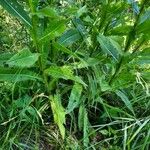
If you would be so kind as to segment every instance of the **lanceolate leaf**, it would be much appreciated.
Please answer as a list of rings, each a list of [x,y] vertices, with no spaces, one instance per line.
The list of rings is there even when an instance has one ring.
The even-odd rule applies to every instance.
[[[84,124],[84,109],[85,109],[84,105],[80,105],[79,110],[79,111],[78,115],[79,113],[78,118],[78,125],[80,132],[83,128]]]
[[[84,110],[84,125],[83,132],[83,136],[84,140],[83,138],[83,143],[85,147],[88,147],[89,141],[89,127],[88,114],[85,108]]]
[[[113,28],[110,32],[112,35],[125,35],[129,34],[130,30],[131,32],[132,26],[126,25],[122,26],[121,26]]]
[[[4,66],[6,63],[14,54],[9,52],[4,52],[6,53],[0,53],[0,66]]]
[[[139,33],[150,34],[150,19],[147,20],[142,23],[138,25],[136,30],[138,34]]]
[[[145,21],[150,19],[150,6],[146,11],[140,18],[140,24],[144,22],[145,22]]]
[[[99,36],[97,38],[98,42],[99,42],[102,49],[104,53],[105,53],[112,56],[114,59],[114,60],[118,62],[120,50],[116,47],[118,46],[113,45],[116,43],[113,42],[112,44],[112,40],[111,40],[107,37],[103,35],[99,34]]]
[[[125,95],[126,94],[121,91],[117,90],[116,93],[121,99],[125,104],[128,109],[133,113],[134,113],[134,111],[131,103],[127,96]]]
[[[73,23],[76,27],[83,39],[84,38],[85,38],[87,34],[86,28],[85,28],[84,24],[80,18],[74,18],[73,21]]]
[[[0,81],[15,82],[23,81],[32,80],[41,80],[39,81],[43,80],[36,74],[30,71],[26,70],[11,69],[7,68],[0,67]]]
[[[71,29],[67,31],[60,37],[60,39],[58,41],[59,43],[65,45],[66,46],[70,45],[74,43],[80,39],[81,39],[81,35],[79,33],[76,29]]]
[[[74,57],[75,58],[76,58],[82,61],[83,62],[84,62],[82,58],[80,58],[77,54],[73,52],[69,49],[64,46],[63,45],[56,42],[52,44],[54,45],[53,46],[59,51],[61,51]]]
[[[59,21],[60,20],[56,20],[52,21],[45,31],[45,32],[41,38],[40,37],[39,42],[49,41],[50,40],[54,39],[54,38],[59,36],[64,32],[65,28],[65,22],[63,20]]]
[[[48,6],[44,8],[39,10],[36,14],[35,12],[36,15],[42,18],[45,16],[46,17],[50,17],[51,19],[56,18],[58,18],[58,15],[55,9],[50,7],[51,6]]]
[[[73,71],[70,67],[62,66],[64,67],[52,66],[51,67],[45,70],[45,73],[49,75],[50,75],[55,78],[61,78],[67,80],[72,80],[85,86],[87,85],[82,81],[82,79],[80,77],[76,76],[73,75]]]
[[[38,60],[39,54],[37,53],[32,53],[27,49],[23,49],[23,50],[11,57],[7,62],[8,65],[22,68],[26,67],[30,67]]]
[[[82,85],[81,85],[77,83],[77,84],[74,85],[72,89],[71,94],[69,98],[69,103],[67,107],[67,113],[69,113],[75,109],[73,108],[75,108],[79,105],[80,101],[80,98],[82,90]]]
[[[27,13],[23,8],[17,1],[18,0],[0,0],[0,6],[1,4],[3,8],[4,6],[4,10],[5,9],[11,14],[17,17],[23,21],[24,23],[30,27],[33,26],[31,24],[31,20]]]
[[[51,107],[53,114],[55,123],[58,125],[59,129],[63,139],[65,138],[65,126],[64,128],[65,120],[65,112],[63,106],[61,105],[60,96],[58,95],[53,96],[55,97],[50,97]]]

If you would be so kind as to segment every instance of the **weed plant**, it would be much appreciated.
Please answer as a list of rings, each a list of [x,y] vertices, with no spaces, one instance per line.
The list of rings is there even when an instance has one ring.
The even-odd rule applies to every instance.
[[[16,33],[12,42],[7,42],[9,36],[2,27],[7,23],[3,18],[0,24],[1,35],[0,74],[0,149],[3,150],[62,150],[127,150],[149,150],[150,144],[150,94],[149,90],[150,68],[150,2],[147,0],[78,0],[29,0],[25,1],[13,0],[0,0],[1,6],[13,16],[17,18],[19,24],[10,25],[13,34],[18,27],[24,28],[25,33]],[[10,51],[12,46],[18,37],[24,37],[25,42],[19,47],[14,45],[14,50]],[[8,47],[2,46],[6,42]]]

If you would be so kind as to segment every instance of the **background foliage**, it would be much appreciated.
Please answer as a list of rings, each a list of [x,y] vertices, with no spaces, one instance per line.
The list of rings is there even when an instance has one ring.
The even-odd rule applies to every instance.
[[[65,1],[53,0],[40,0],[16,1],[0,0],[1,7],[0,26],[1,33],[0,44],[1,44],[0,51],[0,99],[0,149],[56,149],[74,149],[72,150],[85,149],[135,150],[137,149],[148,150],[150,143],[150,113],[149,109],[150,105],[149,99],[150,55],[150,5],[149,1],[145,0],[136,1],[132,0],[103,0],[95,1],[83,0],[78,1],[72,0]]]

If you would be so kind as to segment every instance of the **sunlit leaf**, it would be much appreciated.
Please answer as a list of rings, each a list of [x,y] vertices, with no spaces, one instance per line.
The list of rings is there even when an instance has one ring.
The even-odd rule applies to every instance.
[[[72,80],[81,84],[85,86],[86,86],[86,85],[79,76],[74,76],[73,71],[70,67],[62,66],[64,67],[52,66],[50,67],[49,68],[45,70],[45,73],[52,76],[54,78],[61,78],[67,80]]]
[[[55,97],[50,97],[51,108],[53,113],[55,123],[58,125],[61,135],[64,140],[65,137],[65,126],[64,128],[65,120],[65,111],[62,105],[61,106],[60,96],[58,95],[53,96]]]

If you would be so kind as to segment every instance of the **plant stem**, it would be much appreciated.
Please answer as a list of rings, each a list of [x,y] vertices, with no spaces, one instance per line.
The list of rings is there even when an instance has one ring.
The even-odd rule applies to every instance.
[[[36,20],[38,20],[37,16],[32,16],[32,30],[31,28],[33,40],[35,46],[36,52],[41,53],[40,49],[38,49],[42,47],[40,43],[39,42],[37,36],[38,38],[37,31],[37,27],[38,21]],[[45,86],[47,92],[49,92],[47,77],[44,72],[44,68],[42,62],[42,58],[41,55],[38,61],[40,70],[41,71]],[[35,12],[35,10],[31,0],[29,0],[29,4],[31,11],[32,14],[36,13]]]
[[[146,0],[143,0],[142,7],[141,5],[140,11],[136,18],[135,22],[132,29],[131,30],[128,35],[127,38],[125,46],[124,52],[127,52],[129,49],[132,43],[135,39],[136,28],[138,24],[140,17],[144,9],[146,2]],[[109,82],[109,85],[111,85],[113,81],[118,74],[120,72],[121,68],[124,58],[124,56],[122,56],[119,61],[117,65],[116,64],[116,68],[115,72],[111,78]]]

